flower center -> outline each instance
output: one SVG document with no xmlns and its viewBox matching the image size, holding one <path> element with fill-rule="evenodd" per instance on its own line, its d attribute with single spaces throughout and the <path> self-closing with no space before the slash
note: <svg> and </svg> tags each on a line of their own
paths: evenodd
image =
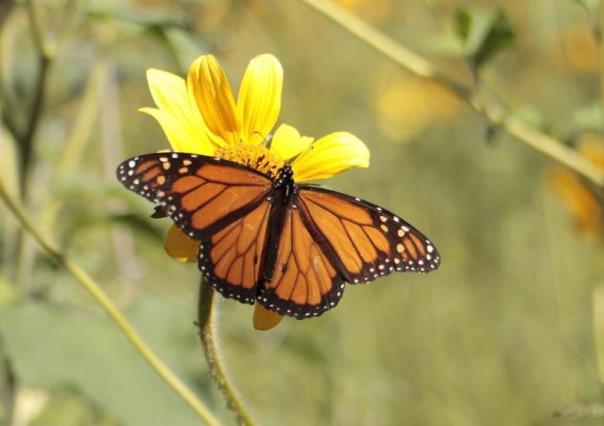
<svg viewBox="0 0 604 426">
<path fill-rule="evenodd" d="M 286 163 L 263 145 L 251 145 L 237 144 L 229 147 L 220 148 L 216 151 L 215 156 L 238 163 L 270 176 L 271 178 L 275 178 Z"/>
</svg>

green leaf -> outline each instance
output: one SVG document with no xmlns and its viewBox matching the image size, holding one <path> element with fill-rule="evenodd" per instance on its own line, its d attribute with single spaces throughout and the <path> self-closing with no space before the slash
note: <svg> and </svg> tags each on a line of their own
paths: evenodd
<svg viewBox="0 0 604 426">
<path fill-rule="evenodd" d="M 191 411 L 150 368 L 105 315 L 77 309 L 29 302 L 0 310 L 0 331 L 21 383 L 25 386 L 52 390 L 70 388 L 76 389 L 123 424 L 140 425 L 197 425 L 200 421 Z M 205 376 L 203 360 L 196 345 L 196 332 L 191 322 L 193 314 L 164 303 L 145 300 L 140 300 L 132 315 L 141 328 L 150 330 L 144 336 L 181 378 L 188 371 L 192 377 Z M 149 315 L 152 310 L 156 316 Z M 207 400 L 202 393 L 201 398 Z"/>
<path fill-rule="evenodd" d="M 461 41 L 463 45 L 463 55 L 470 63 L 473 68 L 478 69 L 499 52 L 512 44 L 515 38 L 515 34 L 511 25 L 505 13 L 502 9 L 484 11 L 486 10 L 463 8 L 457 10 L 455 18 L 455 33 Z"/>
</svg>

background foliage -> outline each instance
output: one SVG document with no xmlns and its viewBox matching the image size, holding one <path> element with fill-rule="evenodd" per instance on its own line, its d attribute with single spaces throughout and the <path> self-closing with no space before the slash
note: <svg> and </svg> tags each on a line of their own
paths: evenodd
<svg viewBox="0 0 604 426">
<path fill-rule="evenodd" d="M 211 383 L 199 348 L 194 320 L 199 276 L 194 265 L 179 265 L 164 254 L 161 239 L 169 220 L 152 220 L 150 204 L 119 187 L 113 175 L 116 164 L 127 156 L 164 149 L 169 145 L 155 122 L 136 109 L 153 104 L 145 82 L 145 69 L 153 67 L 184 74 L 189 63 L 200 54 L 215 53 L 235 82 L 252 56 L 269 51 L 281 59 L 285 72 L 282 120 L 315 137 L 337 130 L 349 130 L 368 143 L 373 158 L 370 169 L 352 171 L 329 182 L 330 187 L 376 202 L 398 213 L 430 235 L 442 253 L 443 265 L 437 273 L 421 276 L 396 274 L 369 286 L 349 286 L 340 307 L 316 320 L 284 320 L 275 330 L 260 334 L 251 327 L 252 308 L 232 302 L 221 303 L 219 327 L 227 365 L 253 416 L 263 425 L 486 424 L 599 424 L 604 413 L 598 364 L 604 305 L 597 287 L 603 284 L 599 192 L 581 180 L 574 188 L 565 181 L 552 186 L 556 164 L 488 124 L 438 85 L 405 72 L 299 2 L 248 0 L 144 0 L 112 1 L 44 0 L 37 3 L 44 39 L 57 50 L 49 66 L 25 200 L 32 217 L 64 251 L 94 276 L 166 361 L 227 424 L 234 422 Z M 198 421 L 140 359 L 86 293 L 27 238 L 19 249 L 19 228 L 6 210 L 0 210 L 0 353 L 6 362 L 0 387 L 3 402 L 0 419 L 7 419 L 15 396 L 13 425 L 193 425 Z M 488 95 L 496 92 L 520 119 L 574 148 L 588 139 L 602 145 L 598 1 L 338 0 L 340 5 Z M 0 133 L 0 171 L 3 181 L 18 195 L 20 143 L 8 129 L 11 121 L 25 129 L 35 94 L 39 64 L 25 3 L 0 1 L 0 97 L 5 126 Z M 589 219 L 580 228 L 555 191 L 570 194 L 565 201 Z M 588 200 L 576 194 L 587 187 Z"/>
</svg>

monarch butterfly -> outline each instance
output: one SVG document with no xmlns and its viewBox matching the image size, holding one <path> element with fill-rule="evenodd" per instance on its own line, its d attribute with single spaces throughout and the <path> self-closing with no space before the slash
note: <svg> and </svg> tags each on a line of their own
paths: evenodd
<svg viewBox="0 0 604 426">
<path fill-rule="evenodd" d="M 441 258 L 434 245 L 419 231 L 397 216 L 376 205 L 344 194 L 314 186 L 294 184 L 292 169 L 287 164 L 272 176 L 243 165 L 220 158 L 184 153 L 157 153 L 138 156 L 124 162 L 117 168 L 117 177 L 124 186 L 157 204 L 189 238 L 199 241 L 198 266 L 208 283 L 226 297 L 250 304 L 259 303 L 268 309 L 300 319 L 317 316 L 336 306 L 342 297 L 345 283 L 367 283 L 396 271 L 429 272 L 438 268 Z"/>
</svg>

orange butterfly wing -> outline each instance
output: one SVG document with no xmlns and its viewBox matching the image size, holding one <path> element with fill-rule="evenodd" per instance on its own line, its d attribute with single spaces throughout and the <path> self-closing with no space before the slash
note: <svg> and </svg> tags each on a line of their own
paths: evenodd
<svg viewBox="0 0 604 426">
<path fill-rule="evenodd" d="M 160 205 L 163 210 L 187 236 L 198 241 L 210 233 L 216 232 L 235 220 L 255 209 L 266 197 L 273 187 L 269 177 L 236 163 L 216 158 L 192 154 L 176 153 L 157 153 L 136 157 L 121 164 L 117 170 L 117 177 L 129 189 L 142 195 L 153 202 Z"/>
<path fill-rule="evenodd" d="M 257 289 L 262 271 L 262 261 L 267 238 L 267 230 L 271 207 L 270 202 L 266 201 L 259 204 L 255 209 L 201 241 L 198 262 L 199 268 L 209 284 L 227 298 L 234 298 L 241 302 L 252 304 L 256 301 Z"/>
<path fill-rule="evenodd" d="M 162 209 L 187 236 L 200 242 L 198 257 L 199 268 L 210 284 L 225 296 L 247 303 L 255 303 L 256 287 L 260 280 L 261 263 L 266 240 L 270 204 L 267 199 L 272 187 L 272 181 L 268 177 L 236 163 L 212 157 L 181 153 L 159 153 L 136 157 L 121 164 L 117 170 L 118 179 L 127 187 L 160 205 Z"/>
<path fill-rule="evenodd" d="M 440 256 L 433 244 L 415 228 L 395 215 L 378 206 L 344 194 L 312 186 L 299 186 L 297 195 L 288 211 L 279 243 L 274 276 L 260 287 L 258 301 L 269 309 L 301 319 L 319 315 L 336 306 L 343 294 L 345 281 L 352 283 L 367 283 L 396 271 L 410 271 L 424 273 L 437 269 L 440 263 Z"/>
<path fill-rule="evenodd" d="M 304 211 L 306 217 L 328 242 L 340 270 L 349 283 L 366 283 L 395 271 L 406 271 L 426 273 L 438 268 L 441 260 L 440 255 L 434 245 L 424 235 L 411 225 L 392 213 L 380 207 L 357 198 L 318 187 L 302 186 L 299 190 L 298 198 L 299 208 Z"/>
</svg>

